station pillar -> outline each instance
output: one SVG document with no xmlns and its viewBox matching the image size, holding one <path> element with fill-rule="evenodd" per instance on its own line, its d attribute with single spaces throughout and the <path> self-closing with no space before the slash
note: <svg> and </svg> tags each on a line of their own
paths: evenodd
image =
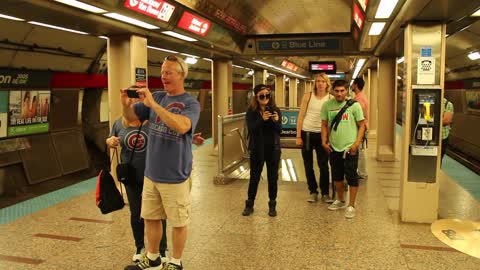
<svg viewBox="0 0 480 270">
<path fill-rule="evenodd" d="M 147 72 L 147 39 L 139 36 L 113 36 L 108 38 L 107 47 L 108 79 L 109 118 L 111 128 L 114 121 L 122 115 L 122 107 L 120 99 L 120 90 L 136 84 L 136 73 L 142 71 L 146 72 L 143 75 L 146 84 Z"/>
<path fill-rule="evenodd" d="M 143 37 L 132 35 L 110 36 L 107 42 L 108 83 L 109 124 L 110 129 L 117 118 L 122 117 L 122 107 L 120 97 L 120 90 L 128 87 L 137 83 L 141 83 L 146 86 L 148 75 L 147 46 L 147 39 Z M 115 158 L 111 163 L 112 168 L 117 166 Z M 115 175 L 115 168 L 110 171 Z"/>
<path fill-rule="evenodd" d="M 399 84 L 405 94 L 402 115 L 402 155 L 400 167 L 400 212 L 401 220 L 405 222 L 431 223 L 438 218 L 438 209 L 439 191 L 438 174 L 440 166 L 442 130 L 443 92 L 445 68 L 446 24 L 424 23 L 419 22 L 414 24 L 408 24 L 404 32 L 404 55 L 405 61 L 401 64 L 404 72 L 403 83 Z"/>
<path fill-rule="evenodd" d="M 255 85 L 262 84 L 266 84 L 267 78 L 268 73 L 267 70 L 263 69 L 261 70 L 255 70 L 254 73 L 253 78 L 254 76 L 253 83 L 253 88 Z"/>
<path fill-rule="evenodd" d="M 292 108 L 297 106 L 297 88 L 298 90 L 297 78 L 290 78 L 289 81 L 289 107 Z"/>
<path fill-rule="evenodd" d="M 377 70 L 377 84 L 379 91 L 377 91 L 377 104 L 381 104 L 378 108 L 378 122 L 382 124 L 377 127 L 377 160 L 382 161 L 395 161 L 395 142 L 396 138 L 395 129 L 396 125 L 395 114 L 395 92 L 396 94 L 395 85 L 395 69 L 396 59 L 392 56 L 382 56 L 378 59 Z"/>
<path fill-rule="evenodd" d="M 232 85 L 233 81 L 232 76 L 232 61 L 223 59 L 214 59 L 211 65 L 212 87 L 212 135 L 214 146 L 216 146 L 218 142 L 218 115 L 224 116 L 226 115 L 233 114 L 233 89 Z"/>
<path fill-rule="evenodd" d="M 368 75 L 366 80 L 368 88 L 369 109 L 368 130 L 368 137 L 373 139 L 377 137 L 377 128 L 378 120 L 377 122 L 378 105 L 377 100 L 378 96 L 377 87 L 377 69 L 368 69 Z"/>
<path fill-rule="evenodd" d="M 286 75 L 278 74 L 275 79 L 275 101 L 278 107 L 285 107 L 285 76 Z"/>
</svg>

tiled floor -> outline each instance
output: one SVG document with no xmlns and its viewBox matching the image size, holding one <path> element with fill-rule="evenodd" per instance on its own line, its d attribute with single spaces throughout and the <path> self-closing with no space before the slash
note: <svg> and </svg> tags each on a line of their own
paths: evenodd
<svg viewBox="0 0 480 270">
<path fill-rule="evenodd" d="M 194 153 L 194 162 L 192 198 L 192 221 L 188 231 L 189 235 L 183 259 L 185 269 L 383 269 L 479 269 L 479 259 L 457 252 L 441 242 L 431 233 L 429 224 L 400 223 L 398 216 L 399 175 L 398 162 L 380 163 L 373 156 L 375 150 L 372 146 L 367 150 L 369 179 L 361 183 L 357 203 L 357 216 L 350 221 L 345 218 L 342 212 L 327 211 L 327 205 L 322 203 L 310 204 L 306 202 L 308 194 L 299 150 L 289 149 L 283 151 L 282 156 L 290 158 L 298 175 L 298 181 L 281 181 L 279 185 L 278 216 L 274 218 L 268 216 L 266 180 L 261 182 L 254 213 L 250 218 L 241 216 L 248 184 L 248 180 L 238 180 L 223 186 L 213 185 L 213 177 L 217 169 L 216 155 L 211 145 L 198 148 Z M 75 269 L 121 269 L 129 263 L 134 249 L 129 223 L 129 213 L 127 208 L 108 215 L 101 215 L 94 203 L 94 192 L 90 191 L 0 226 L 0 269 L 34 269 L 38 270 Z M 447 176 L 441 174 L 440 217 L 445 218 L 459 218 L 480 220 L 480 204 Z"/>
</svg>

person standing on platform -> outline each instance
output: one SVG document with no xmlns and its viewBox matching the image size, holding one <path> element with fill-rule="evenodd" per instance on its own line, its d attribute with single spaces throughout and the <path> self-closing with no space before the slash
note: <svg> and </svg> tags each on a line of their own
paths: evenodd
<svg viewBox="0 0 480 270">
<path fill-rule="evenodd" d="M 365 149 L 368 143 L 367 139 L 368 133 L 368 121 L 369 103 L 367 98 L 363 90 L 365 83 L 362 78 L 355 78 L 352 85 L 352 89 L 355 94 L 355 99 L 361 106 L 364 117 L 365 128 L 365 132 L 361 146 L 359 149 L 358 166 L 358 174 L 361 179 L 368 179 L 368 174 L 366 168 L 366 163 L 367 163 L 365 155 Z"/>
<path fill-rule="evenodd" d="M 139 95 L 141 102 L 133 104 L 127 96 L 127 90 L 121 90 L 124 117 L 129 121 L 137 119 L 141 121 L 149 119 L 149 142 L 147 146 L 147 152 L 141 215 L 145 221 L 147 244 L 147 253 L 138 264 L 126 266 L 125 270 L 155 269 L 162 267 L 158 249 L 163 230 L 161 220 L 166 218 L 172 226 L 172 256 L 165 269 L 172 270 L 179 270 L 184 269 L 181 260 L 187 237 L 187 225 L 190 219 L 191 206 L 190 201 L 190 176 L 192 168 L 192 138 L 199 118 L 200 110 L 199 102 L 184 90 L 184 81 L 188 74 L 188 67 L 184 60 L 173 55 L 165 57 L 161 70 L 162 82 L 166 91 L 152 93 L 146 88 L 135 90 Z"/>
<path fill-rule="evenodd" d="M 129 203 L 130 213 L 130 222 L 133 235 L 135 241 L 136 251 L 132 258 L 132 262 L 139 262 L 142 258 L 144 254 L 144 221 L 141 217 L 141 205 L 145 166 L 146 162 L 146 149 L 148 141 L 147 129 L 148 129 L 146 120 L 138 133 L 141 122 L 137 119 L 132 121 L 128 121 L 122 117 L 115 121 L 110 132 L 110 137 L 105 141 L 110 148 L 117 148 L 120 144 L 121 148 L 121 159 L 122 163 L 129 163 L 135 168 L 136 176 L 136 181 L 125 186 L 126 191 Z M 162 218 L 162 227 L 163 231 L 160 243 L 160 255 L 163 261 L 166 261 L 167 240 L 166 235 L 166 220 Z M 132 157 L 132 152 L 135 147 L 135 152 Z"/>
<path fill-rule="evenodd" d="M 365 129 L 364 118 L 361 106 L 357 102 L 350 100 L 346 101 L 347 91 L 347 86 L 345 80 L 337 80 L 333 86 L 333 90 L 335 98 L 328 101 L 323 106 L 321 115 L 322 123 L 322 145 L 326 151 L 330 154 L 330 164 L 332 168 L 332 178 L 335 182 L 336 190 L 338 197 L 328 208 L 330 210 L 337 210 L 346 208 L 345 215 L 346 219 L 355 217 L 355 201 L 358 188 L 358 177 L 357 173 L 358 161 L 358 149 L 362 141 Z M 347 180 L 350 194 L 348 208 L 344 198 L 344 177 Z"/>
<path fill-rule="evenodd" d="M 302 99 L 299 114 L 297 120 L 297 128 L 296 145 L 303 147 L 301 148 L 306 177 L 310 196 L 307 201 L 313 203 L 318 201 L 318 187 L 320 185 L 321 196 L 321 200 L 326 203 L 332 202 L 329 193 L 330 174 L 328 164 L 328 154 L 322 146 L 321 134 L 322 128 L 321 111 L 323 104 L 332 97 L 329 93 L 332 86 L 328 77 L 325 73 L 320 73 L 315 76 L 315 80 L 314 91 L 305 93 Z M 317 183 L 313 166 L 313 152 L 315 149 L 317 162 L 320 172 L 319 181 L 319 185 Z"/>
<path fill-rule="evenodd" d="M 441 156 L 441 163 L 442 165 L 444 155 L 445 155 L 448 144 L 448 139 L 451 127 L 451 123 L 453 122 L 454 108 L 453 103 L 444 98 L 443 101 L 443 105 L 444 109 L 442 121 L 442 135 Z"/>
<path fill-rule="evenodd" d="M 245 208 L 242 214 L 244 216 L 248 216 L 252 214 L 254 210 L 254 204 L 260 179 L 264 164 L 266 162 L 267 171 L 269 202 L 269 210 L 268 214 L 273 217 L 277 215 L 276 206 L 276 201 L 278 186 L 278 172 L 281 153 L 280 139 L 280 135 L 282 128 L 280 109 L 276 106 L 270 90 L 265 84 L 260 84 L 254 87 L 254 95 L 251 100 L 249 107 L 246 114 L 246 121 L 248 129 L 249 142 L 248 143 L 248 148 L 250 152 L 250 178 L 248 190 L 248 198 L 245 203 Z"/>
</svg>

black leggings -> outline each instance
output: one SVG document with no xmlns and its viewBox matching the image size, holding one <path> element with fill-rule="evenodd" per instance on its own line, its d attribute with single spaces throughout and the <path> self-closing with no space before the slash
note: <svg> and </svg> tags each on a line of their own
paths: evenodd
<svg viewBox="0 0 480 270">
<path fill-rule="evenodd" d="M 278 173 L 281 151 L 279 145 L 271 145 L 267 144 L 261 149 L 255 149 L 251 151 L 250 156 L 250 179 L 248 191 L 248 200 L 253 201 L 255 200 L 261 175 L 263 169 L 264 163 L 266 163 L 267 169 L 268 188 L 269 198 L 271 201 L 275 201 L 277 196 L 278 184 Z"/>
</svg>

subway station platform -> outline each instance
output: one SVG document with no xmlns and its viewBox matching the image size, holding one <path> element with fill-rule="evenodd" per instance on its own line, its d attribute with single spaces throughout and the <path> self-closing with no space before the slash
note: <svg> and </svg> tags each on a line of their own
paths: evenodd
<svg viewBox="0 0 480 270">
<path fill-rule="evenodd" d="M 367 152 L 369 179 L 361 181 L 357 202 L 357 216 L 350 220 L 345 218 L 343 211 L 329 211 L 326 204 L 320 202 L 312 204 L 307 202 L 308 194 L 300 151 L 296 149 L 282 149 L 282 159 L 291 159 L 292 169 L 297 175 L 297 181 L 284 177 L 279 182 L 278 217 L 268 217 L 266 174 L 261 182 L 253 216 L 241 216 L 249 180 L 240 179 L 226 185 L 214 185 L 212 180 L 217 170 L 217 156 L 211 144 L 194 149 L 194 161 L 192 197 L 192 219 L 188 229 L 188 239 L 183 258 L 185 269 L 351 269 L 478 269 L 479 259 L 462 253 L 444 244 L 433 235 L 429 224 L 401 223 L 399 216 L 398 205 L 400 190 L 399 162 L 377 162 L 375 158 L 375 140 L 370 140 Z M 19 269 L 51 270 L 64 269 L 120 269 L 129 264 L 134 251 L 134 243 L 130 228 L 128 207 L 108 215 L 101 215 L 94 202 L 95 179 L 89 179 L 79 184 L 0 210 L 3 217 L 0 231 L 0 270 Z M 441 172 L 439 179 L 441 183 L 439 209 L 440 218 L 454 218 L 480 221 L 480 203 L 446 174 Z"/>
</svg>

